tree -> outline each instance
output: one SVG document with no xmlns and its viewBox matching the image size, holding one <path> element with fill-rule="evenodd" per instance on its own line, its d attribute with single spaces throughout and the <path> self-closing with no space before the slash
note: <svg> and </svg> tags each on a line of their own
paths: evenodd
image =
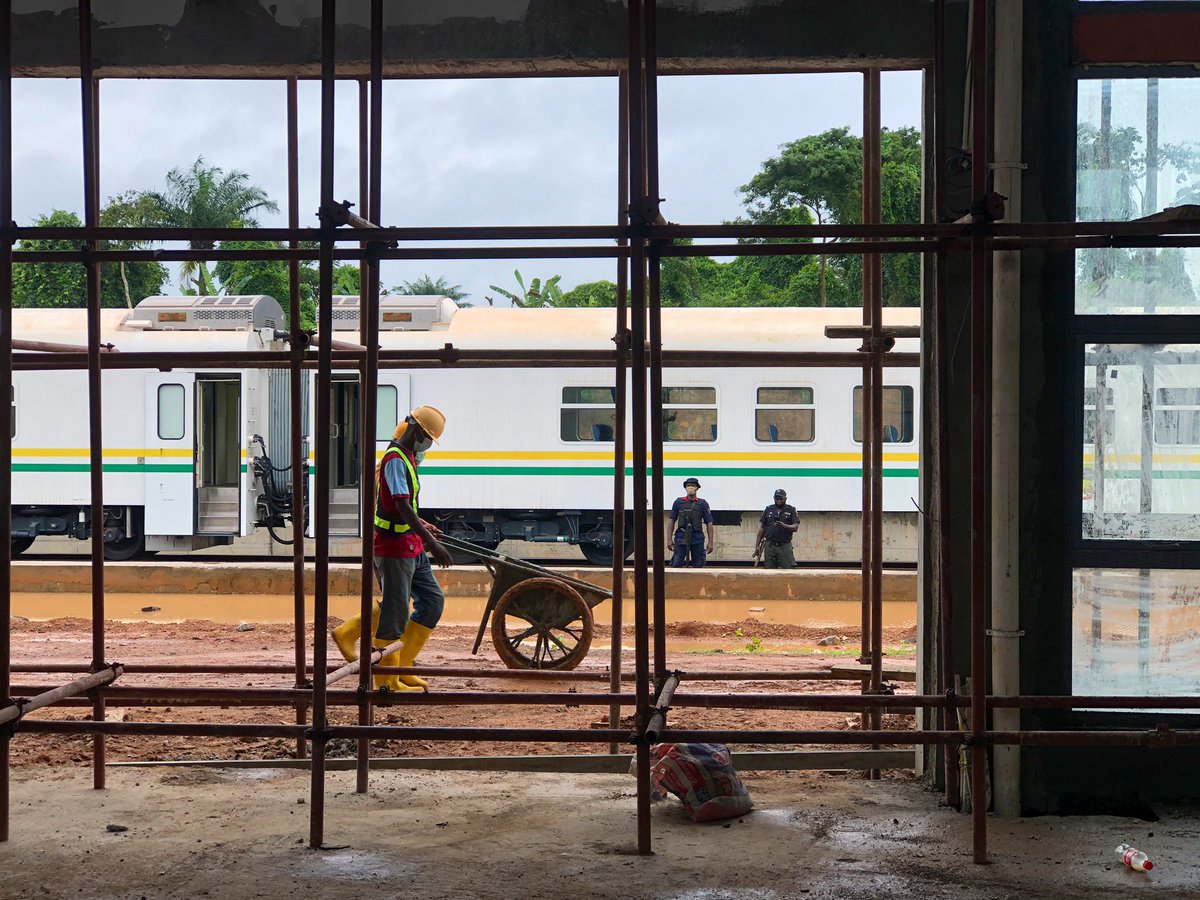
<svg viewBox="0 0 1200 900">
<path fill-rule="evenodd" d="M 451 285 L 444 276 L 440 276 L 435 280 L 430 275 L 426 274 L 413 281 L 406 281 L 392 288 L 392 293 L 403 295 L 445 296 L 456 301 L 460 301 L 471 295 L 459 284 Z"/>
<path fill-rule="evenodd" d="M 205 166 L 203 157 L 199 157 L 188 170 L 172 169 L 166 176 L 165 192 L 149 192 L 139 199 L 138 206 L 145 216 L 145 225 L 185 228 L 239 228 L 256 226 L 255 212 L 262 211 L 272 213 L 278 212 L 278 207 L 260 187 L 249 184 L 249 175 L 239 170 L 226 171 L 216 166 Z M 181 267 L 181 288 L 187 290 L 193 283 L 198 294 L 205 295 L 215 292 L 204 261 L 187 261 Z M 215 241 L 196 240 L 188 243 L 193 250 L 208 250 L 214 247 Z"/>
<path fill-rule="evenodd" d="M 539 278 L 533 278 L 527 288 L 519 270 L 514 270 L 514 277 L 521 291 L 520 295 L 495 285 L 488 285 L 491 289 L 496 291 L 509 300 L 514 307 L 545 307 L 562 306 L 563 291 L 558 286 L 561 276 L 555 275 L 547 279 L 544 284 Z M 493 298 L 487 297 L 488 304 L 493 306 Z"/>
<path fill-rule="evenodd" d="M 131 308 L 140 300 L 158 293 L 167 276 L 167 269 L 158 263 L 128 263 L 120 261 L 114 265 L 126 307 Z M 127 192 L 110 199 L 100 212 L 99 225 L 106 227 L 135 227 L 145 221 L 147 202 L 144 196 L 134 192 Z M 102 246 L 112 249 L 140 249 L 148 246 L 148 242 L 134 241 L 106 241 Z M 113 265 L 103 266 L 106 281 Z"/>
<path fill-rule="evenodd" d="M 779 156 L 765 160 L 759 173 L 740 189 L 750 221 L 759 224 L 794 224 L 797 209 L 807 209 L 817 224 L 853 224 L 861 222 L 863 139 L 849 133 L 849 128 L 835 128 L 784 145 Z M 919 131 L 910 127 L 881 132 L 881 180 L 882 220 L 886 225 L 921 221 L 921 148 Z M 890 254 L 884 257 L 884 303 L 889 306 L 918 305 L 920 296 L 920 261 L 916 256 Z M 839 274 L 852 294 L 861 292 L 861 257 L 854 256 L 837 263 Z M 835 268 L 821 255 L 818 289 L 820 305 L 828 304 L 827 268 Z"/>
<path fill-rule="evenodd" d="M 86 268 L 76 263 L 21 263 L 13 268 L 13 305 L 18 308 L 78 308 L 87 306 Z M 122 263 L 101 265 L 101 306 L 108 308 L 128 308 L 145 297 L 157 294 L 167 275 L 166 268 L 155 262 Z M 54 210 L 50 215 L 40 217 L 33 223 L 35 227 L 82 228 L 82 221 L 70 211 Z M 78 250 L 78 242 L 70 240 L 38 240 L 20 240 L 16 250 Z M 136 245 L 129 242 L 102 242 L 101 249 L 124 249 Z M 101 211 L 101 223 L 105 225 L 106 209 Z"/>
<path fill-rule="evenodd" d="M 617 287 L 613 282 L 604 280 L 581 284 L 562 294 L 560 306 L 574 308 L 610 308 L 616 306 Z"/>
</svg>

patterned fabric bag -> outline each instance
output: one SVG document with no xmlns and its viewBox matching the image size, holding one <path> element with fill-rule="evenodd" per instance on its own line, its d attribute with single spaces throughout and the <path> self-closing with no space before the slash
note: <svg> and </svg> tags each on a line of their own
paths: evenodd
<svg viewBox="0 0 1200 900">
<path fill-rule="evenodd" d="M 658 744 L 650 748 L 652 796 L 657 802 L 669 793 L 679 797 L 691 821 L 702 822 L 737 817 L 750 811 L 752 804 L 749 794 L 733 767 L 729 750 L 723 744 Z"/>
</svg>

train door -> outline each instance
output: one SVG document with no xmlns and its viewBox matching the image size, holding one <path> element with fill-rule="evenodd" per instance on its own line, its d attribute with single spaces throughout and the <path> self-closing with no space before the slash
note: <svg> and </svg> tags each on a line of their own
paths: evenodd
<svg viewBox="0 0 1200 900">
<path fill-rule="evenodd" d="M 240 532 L 241 481 L 241 381 L 237 375 L 198 376 L 195 383 L 195 448 L 196 534 L 235 536 Z"/>
<path fill-rule="evenodd" d="M 359 536 L 361 468 L 359 462 L 359 449 L 361 429 L 360 408 L 360 386 L 356 376 L 335 377 L 330 386 L 330 422 L 323 428 L 315 420 L 315 405 L 312 410 L 313 422 L 311 431 L 313 443 L 326 439 L 331 457 L 329 531 L 330 536 L 344 537 Z M 407 373 L 380 372 L 375 429 L 376 461 L 386 448 L 396 424 L 409 408 L 409 377 Z M 309 494 L 315 497 L 315 466 L 310 471 Z"/>
<path fill-rule="evenodd" d="M 145 385 L 144 477 L 145 483 L 144 531 L 148 535 L 171 536 L 188 536 L 193 533 L 194 517 L 193 467 L 194 463 L 192 415 L 195 378 L 191 373 L 172 372 L 147 375 Z"/>
</svg>

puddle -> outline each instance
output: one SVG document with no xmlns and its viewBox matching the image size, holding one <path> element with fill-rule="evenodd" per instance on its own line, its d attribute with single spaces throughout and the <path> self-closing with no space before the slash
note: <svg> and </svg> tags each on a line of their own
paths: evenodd
<svg viewBox="0 0 1200 900">
<path fill-rule="evenodd" d="M 161 594 L 114 592 L 105 595 L 106 618 L 121 621 L 180 622 L 191 618 L 226 623 L 284 623 L 293 621 L 294 602 L 291 595 Z M 855 601 L 669 599 L 666 606 L 667 622 L 697 621 L 723 623 L 753 619 L 764 622 L 823 628 L 853 628 L 861 623 L 861 606 Z M 12 613 L 33 620 L 66 617 L 91 618 L 91 593 L 51 593 L 17 592 L 12 594 Z M 478 625 L 483 614 L 486 597 L 447 597 L 442 623 L 449 625 Z M 885 627 L 912 627 L 916 621 L 916 603 L 893 601 L 883 603 L 883 623 Z M 330 614 L 344 618 L 356 614 L 359 608 L 358 596 L 332 596 L 329 604 Z M 611 616 L 611 603 L 607 601 L 593 609 L 597 622 L 608 623 Z M 623 603 L 624 622 L 634 622 L 633 601 Z M 308 598 L 307 615 L 312 620 L 312 597 Z M 144 607 L 158 608 L 143 612 Z"/>
</svg>

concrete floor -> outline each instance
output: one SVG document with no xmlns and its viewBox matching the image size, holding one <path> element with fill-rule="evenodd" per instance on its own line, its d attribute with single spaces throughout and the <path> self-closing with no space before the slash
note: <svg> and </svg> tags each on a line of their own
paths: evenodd
<svg viewBox="0 0 1200 900">
<path fill-rule="evenodd" d="M 0 897 L 80 896 L 110 898 L 319 896 L 325 898 L 593 897 L 736 898 L 993 898 L 1142 896 L 1193 897 L 1200 895 L 1200 810 L 1163 809 L 1158 823 L 1103 817 L 1033 819 L 991 822 L 992 865 L 971 863 L 969 818 L 938 807 L 937 796 L 906 780 L 871 782 L 847 776 L 779 773 L 746 776 L 756 811 L 728 824 L 690 824 L 673 798 L 653 810 L 654 856 L 635 855 L 632 777 L 376 772 L 369 795 L 354 795 L 352 772 L 328 776 L 325 851 L 308 850 L 308 775 L 304 772 L 268 770 L 111 769 L 107 792 L 92 792 L 87 770 L 19 770 L 14 777 L 11 842 L 1 850 Z M 1151 874 L 1132 873 L 1119 864 L 1112 850 L 1125 839 L 1148 851 L 1158 866 Z M 126 825 L 129 831 L 109 833 L 108 824 Z"/>
</svg>

